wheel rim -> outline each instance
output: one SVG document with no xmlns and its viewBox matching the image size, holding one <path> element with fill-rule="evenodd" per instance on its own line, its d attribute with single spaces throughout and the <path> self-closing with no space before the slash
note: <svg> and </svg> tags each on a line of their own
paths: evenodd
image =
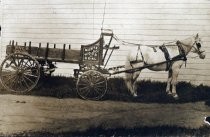
<svg viewBox="0 0 210 137">
<path fill-rule="evenodd" d="M 3 86 L 8 90 L 15 92 L 24 92 L 29 91 L 35 87 L 40 77 L 40 70 L 39 63 L 31 56 L 27 54 L 21 53 L 14 53 L 5 58 L 6 59 L 2 62 L 0 70 L 0 79 Z"/>
<path fill-rule="evenodd" d="M 81 75 L 77 82 L 77 91 L 80 97 L 82 97 L 84 99 L 94 100 L 98 100 L 102 98 L 105 94 L 107 90 L 107 81 L 105 77 L 99 72 L 94 70 L 89 70 Z"/>
</svg>

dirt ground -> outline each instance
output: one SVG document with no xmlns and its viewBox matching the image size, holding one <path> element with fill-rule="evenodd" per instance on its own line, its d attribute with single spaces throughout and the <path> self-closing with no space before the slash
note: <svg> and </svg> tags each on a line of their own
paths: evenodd
<svg viewBox="0 0 210 137">
<path fill-rule="evenodd" d="M 204 102 L 189 103 L 181 104 L 166 104 L 148 103 L 150 104 L 142 103 L 128 103 L 116 101 L 88 101 L 80 99 L 74 99 L 68 98 L 64 99 L 60 99 L 48 97 L 38 97 L 18 95 L 0 95 L 0 134 L 10 134 L 27 131 L 34 132 L 39 131 L 43 131 L 52 133 L 84 131 L 88 129 L 93 128 L 101 127 L 105 129 L 118 128 L 135 128 L 145 126 L 159 126 L 163 125 L 176 126 L 190 128 L 198 128 L 206 124 L 203 122 L 204 116 L 210 116 L 210 107 L 204 105 Z"/>
</svg>

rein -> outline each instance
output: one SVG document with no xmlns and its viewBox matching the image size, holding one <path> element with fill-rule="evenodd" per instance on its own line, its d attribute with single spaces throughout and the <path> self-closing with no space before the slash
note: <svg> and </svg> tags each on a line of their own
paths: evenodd
<svg viewBox="0 0 210 137">
<path fill-rule="evenodd" d="M 170 64 L 168 63 L 172 64 L 173 60 L 174 61 L 182 60 L 185 61 L 185 66 L 186 68 L 187 56 L 186 58 L 186 53 L 182 45 L 184 45 L 189 46 L 185 44 L 178 40 L 179 41 L 176 41 L 175 45 L 171 44 L 173 45 L 167 45 L 169 46 L 177 46 L 179 51 L 179 55 L 176 56 L 170 59 L 166 59 L 166 61 L 161 62 L 153 64 L 148 64 L 146 63 L 140 47 L 140 46 L 144 46 L 141 44 L 134 43 L 123 41 L 125 40 L 121 40 L 115 35 L 112 37 L 117 41 L 121 43 L 123 45 L 129 45 L 127 44 L 134 46 L 138 46 L 138 50 L 137 52 L 136 59 L 132 61 L 130 61 L 130 63 L 133 69 L 134 69 L 132 64 L 139 63 L 143 61 L 144 63 L 147 67 L 151 67 L 157 65 L 159 65 L 165 63 Z M 197 45 L 196 40 L 192 45 L 193 49 L 194 47 L 195 49 L 198 53 L 202 53 L 202 51 L 200 51 L 196 48 L 194 46 L 196 43 Z M 141 61 L 138 60 L 139 52 L 140 52 L 142 59 Z M 155 47 L 167 46 L 166 47 L 168 46 L 164 44 L 163 45 L 157 46 L 152 46 Z M 168 66 L 166 70 L 170 69 Z M 149 45 L 144 45 L 147 46 L 151 46 Z M 172 43 L 174 42 L 169 42 Z"/>
</svg>

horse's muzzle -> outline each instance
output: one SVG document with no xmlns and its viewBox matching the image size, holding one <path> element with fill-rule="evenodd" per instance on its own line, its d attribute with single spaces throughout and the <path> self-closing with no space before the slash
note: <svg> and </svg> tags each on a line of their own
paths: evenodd
<svg viewBox="0 0 210 137">
<path fill-rule="evenodd" d="M 199 55 L 199 58 L 204 59 L 206 55 L 205 52 L 206 51 L 202 51 Z"/>
</svg>

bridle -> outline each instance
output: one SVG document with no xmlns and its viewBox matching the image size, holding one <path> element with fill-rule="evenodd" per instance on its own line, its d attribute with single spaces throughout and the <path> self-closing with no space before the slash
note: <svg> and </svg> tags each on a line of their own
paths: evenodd
<svg viewBox="0 0 210 137">
<path fill-rule="evenodd" d="M 201 54 L 206 51 L 200 51 L 201 46 L 200 42 L 197 42 L 196 39 L 192 45 L 192 47 L 195 51 L 197 53 L 200 55 Z M 187 45 L 183 43 L 179 41 L 181 45 Z M 195 47 L 195 45 L 196 45 L 196 46 Z"/>
<path fill-rule="evenodd" d="M 200 48 L 201 50 L 201 46 L 200 42 L 196 42 L 196 40 L 192 46 L 193 49 L 194 47 L 195 52 L 199 54 L 199 55 L 203 53 L 204 52 L 206 51 L 201 51 Z M 196 44 L 196 48 L 195 46 Z"/>
</svg>

